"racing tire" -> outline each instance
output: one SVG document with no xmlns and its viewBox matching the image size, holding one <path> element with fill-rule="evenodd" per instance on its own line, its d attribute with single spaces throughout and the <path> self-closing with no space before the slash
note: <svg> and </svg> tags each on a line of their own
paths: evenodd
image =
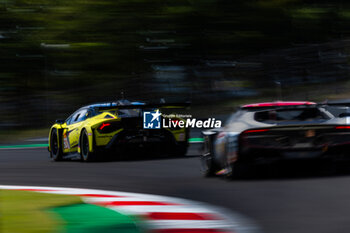
<svg viewBox="0 0 350 233">
<path fill-rule="evenodd" d="M 88 134 L 86 130 L 83 130 L 81 133 L 79 141 L 80 151 L 81 161 L 88 162 L 94 161 L 96 157 L 95 158 L 95 153 L 89 151 L 89 145 Z"/>
<path fill-rule="evenodd" d="M 50 140 L 50 156 L 53 161 L 61 161 L 63 158 L 62 146 L 59 146 L 59 142 L 57 129 L 54 128 L 51 133 Z"/>
<path fill-rule="evenodd" d="M 174 156 L 179 157 L 183 157 L 187 154 L 188 144 L 186 143 L 179 143 L 176 145 L 174 145 L 172 152 L 171 150 L 171 155 Z"/>
<path fill-rule="evenodd" d="M 228 178 L 233 179 L 247 179 L 254 177 L 255 173 L 253 168 L 254 166 L 254 165 L 249 163 L 243 162 L 235 162 L 230 165 L 229 166 L 230 171 L 227 175 Z"/>
</svg>

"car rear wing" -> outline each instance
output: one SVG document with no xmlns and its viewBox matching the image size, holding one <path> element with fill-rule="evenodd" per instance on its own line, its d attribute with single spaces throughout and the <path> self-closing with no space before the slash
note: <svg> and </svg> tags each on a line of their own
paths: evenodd
<svg viewBox="0 0 350 233">
<path fill-rule="evenodd" d="M 323 106 L 338 107 L 350 107 L 350 102 L 324 102 L 322 103 L 318 103 L 318 105 Z"/>
<path fill-rule="evenodd" d="M 327 110 L 332 112 L 332 114 L 340 118 L 346 117 L 350 117 L 350 102 L 340 101 L 342 102 L 328 102 L 320 103 L 319 105 L 322 107 L 327 108 Z"/>
<path fill-rule="evenodd" d="M 301 108 L 314 107 L 318 105 L 317 103 L 309 102 L 310 103 L 295 104 L 291 104 L 287 105 L 279 104 L 259 105 L 248 105 L 240 106 L 240 109 L 245 110 L 251 110 L 256 111 L 274 109 L 284 109 L 297 108 Z"/>
<path fill-rule="evenodd" d="M 103 106 L 97 107 L 98 112 L 99 111 L 102 111 L 114 109 L 158 109 L 162 109 L 160 108 L 167 109 L 180 109 L 187 108 L 192 104 L 189 102 L 186 102 L 182 103 L 161 103 L 151 104 L 153 103 L 147 104 L 138 104 L 120 105 L 116 105 L 111 103 L 111 106 Z"/>
<path fill-rule="evenodd" d="M 311 102 L 306 102 L 294 104 L 286 104 L 288 105 L 281 103 L 280 105 L 277 101 L 277 103 L 261 105 L 257 104 L 258 105 L 245 105 L 240 107 L 241 109 L 248 110 L 260 110 L 277 109 L 281 109 L 300 108 L 321 107 L 350 107 L 350 102 L 323 102 L 319 103 Z"/>
</svg>

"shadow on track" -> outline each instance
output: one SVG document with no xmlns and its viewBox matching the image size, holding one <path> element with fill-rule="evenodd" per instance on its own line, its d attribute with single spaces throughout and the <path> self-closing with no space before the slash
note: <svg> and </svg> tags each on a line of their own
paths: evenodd
<svg viewBox="0 0 350 233">
<path fill-rule="evenodd" d="M 287 162 L 280 162 L 267 165 L 257 165 L 250 168 L 249 171 L 245 171 L 244 174 L 238 177 L 234 177 L 227 180 L 249 180 L 253 181 L 262 180 L 301 179 L 316 178 L 333 177 L 346 176 L 350 176 L 350 161 L 344 162 L 310 161 L 289 161 Z"/>
<path fill-rule="evenodd" d="M 191 154 L 183 155 L 177 155 L 164 153 L 144 152 L 134 151 L 130 151 L 127 153 L 101 153 L 101 155 L 94 160 L 86 163 L 94 163 L 115 162 L 119 162 L 123 161 L 132 162 L 146 161 L 157 160 L 166 160 L 190 158 L 197 157 L 197 155 L 189 155 Z M 80 154 L 74 154 L 74 156 L 70 158 L 65 159 L 61 161 L 59 161 L 60 163 L 69 162 L 83 162 L 80 158 Z"/>
<path fill-rule="evenodd" d="M 126 161 L 135 162 L 139 161 L 158 160 L 166 160 L 171 159 L 188 158 L 199 157 L 201 153 L 201 145 L 190 145 L 187 150 L 187 152 L 185 155 L 182 153 L 168 153 L 164 152 L 165 150 L 158 149 L 150 150 L 144 150 L 140 148 L 136 148 L 122 151 L 102 151 L 104 150 L 99 151 L 99 155 L 94 161 L 88 162 L 90 163 L 99 162 L 97 163 L 104 162 L 111 162 Z M 81 161 L 79 153 L 76 153 L 59 162 L 79 162 Z"/>
<path fill-rule="evenodd" d="M 164 154 L 145 153 L 139 154 L 141 153 L 137 153 L 131 152 L 133 153 L 124 154 L 116 155 L 118 156 L 113 155 L 109 156 L 104 159 L 95 161 L 96 162 L 117 162 L 122 161 L 135 162 L 142 161 L 161 160 L 169 160 L 183 158 L 191 158 L 194 156 L 180 155 L 174 155 L 168 154 L 162 153 Z"/>
</svg>

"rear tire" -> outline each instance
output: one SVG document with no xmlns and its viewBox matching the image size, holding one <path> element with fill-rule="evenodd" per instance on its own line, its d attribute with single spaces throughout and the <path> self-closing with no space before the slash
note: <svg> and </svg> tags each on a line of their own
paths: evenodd
<svg viewBox="0 0 350 233">
<path fill-rule="evenodd" d="M 53 161 L 61 161 L 63 158 L 62 145 L 60 145 L 58 137 L 58 133 L 56 128 L 54 128 L 51 133 L 50 140 L 50 157 L 51 157 Z"/>
<path fill-rule="evenodd" d="M 254 165 L 246 162 L 235 162 L 230 165 L 230 172 L 228 175 L 229 178 L 234 179 L 250 178 L 254 177 L 255 173 L 254 169 Z"/>
<path fill-rule="evenodd" d="M 95 153 L 89 151 L 90 143 L 89 145 L 88 135 L 86 130 L 83 130 L 81 133 L 79 141 L 80 148 L 80 152 L 81 160 L 86 162 L 90 162 L 95 160 Z"/>
<path fill-rule="evenodd" d="M 174 144 L 173 150 L 170 152 L 172 156 L 181 157 L 185 156 L 187 154 L 188 144 L 186 143 L 179 143 L 175 145 Z"/>
</svg>

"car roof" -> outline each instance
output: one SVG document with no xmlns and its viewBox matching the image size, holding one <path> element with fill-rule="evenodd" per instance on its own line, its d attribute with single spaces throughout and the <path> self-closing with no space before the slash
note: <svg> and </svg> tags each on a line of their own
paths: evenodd
<svg viewBox="0 0 350 233">
<path fill-rule="evenodd" d="M 96 103 L 82 107 L 85 108 L 90 108 L 107 107 L 115 106 L 126 105 L 135 105 L 135 106 L 139 105 L 143 105 L 146 103 L 142 102 L 134 101 L 132 102 L 128 100 L 122 99 L 124 100 L 120 100 L 108 102 Z"/>
<path fill-rule="evenodd" d="M 267 102 L 255 103 L 243 105 L 241 107 L 242 109 L 246 109 L 263 108 L 274 107 L 295 106 L 307 105 L 306 106 L 312 105 L 316 105 L 316 103 L 307 101 L 276 101 L 274 102 Z"/>
</svg>

